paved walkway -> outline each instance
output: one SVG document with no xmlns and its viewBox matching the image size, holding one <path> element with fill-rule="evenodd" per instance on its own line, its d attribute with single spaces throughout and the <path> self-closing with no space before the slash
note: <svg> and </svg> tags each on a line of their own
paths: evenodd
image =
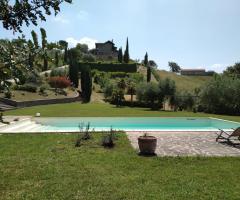
<svg viewBox="0 0 240 200">
<path fill-rule="evenodd" d="M 240 144 L 234 147 L 225 143 L 218 143 L 215 141 L 216 137 L 215 133 L 211 132 L 152 132 L 147 135 L 157 136 L 157 145 L 156 154 L 159 156 L 217 156 L 240 156 Z M 138 136 L 143 135 L 143 132 L 127 132 L 127 135 L 133 147 L 138 151 L 138 145 L 137 140 Z"/>
</svg>

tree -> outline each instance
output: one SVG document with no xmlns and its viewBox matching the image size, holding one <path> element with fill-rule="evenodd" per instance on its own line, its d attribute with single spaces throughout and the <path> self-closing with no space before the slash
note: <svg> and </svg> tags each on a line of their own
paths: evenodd
<svg viewBox="0 0 240 200">
<path fill-rule="evenodd" d="M 36 32 L 32 30 L 31 33 L 33 42 L 36 49 L 40 48 L 39 47 L 38 41 L 38 37 Z"/>
<path fill-rule="evenodd" d="M 130 58 L 129 53 L 129 46 L 128 39 L 127 37 L 126 47 L 123 60 L 124 60 L 125 63 L 129 63 Z"/>
<path fill-rule="evenodd" d="M 3 27 L 8 30 L 12 30 L 15 32 L 22 32 L 21 28 L 24 23 L 28 26 L 32 23 L 33 25 L 37 26 L 39 18 L 42 21 L 46 21 L 46 15 L 52 15 L 52 9 L 55 15 L 59 14 L 60 8 L 60 4 L 64 2 L 70 3 L 73 1 L 71 0 L 50 0 L 52 1 L 46 0 L 30 1 L 24 0 L 18 1 L 20 0 L 16 0 L 14 4 L 12 1 L 6 0 L 1 0 L 0 3 L 0 21 L 2 21 Z"/>
<path fill-rule="evenodd" d="M 55 53 L 55 64 L 57 68 L 59 65 L 59 55 L 57 51 Z"/>
<path fill-rule="evenodd" d="M 170 71 L 178 73 L 176 72 L 180 72 L 181 68 L 177 63 L 173 62 L 168 62 L 169 68 L 170 66 Z"/>
<path fill-rule="evenodd" d="M 240 63 L 238 63 L 240 62 L 236 63 L 232 66 L 229 66 L 224 72 L 224 74 L 228 76 L 232 76 L 235 77 L 240 78 Z"/>
<path fill-rule="evenodd" d="M 48 62 L 47 47 L 47 37 L 45 29 L 41 28 L 40 29 L 42 41 L 42 45 L 43 57 L 43 71 L 46 71 L 48 68 Z"/>
<path fill-rule="evenodd" d="M 69 77 L 75 88 L 78 88 L 79 84 L 79 80 L 78 73 L 79 73 L 77 61 L 78 61 L 77 59 L 78 53 L 76 49 L 74 48 L 69 50 Z"/>
<path fill-rule="evenodd" d="M 149 66 L 152 68 L 157 68 L 158 67 L 157 63 L 153 60 L 149 60 Z"/>
<path fill-rule="evenodd" d="M 79 43 L 76 45 L 77 50 L 78 49 L 83 53 L 88 54 L 88 45 Z"/>
<path fill-rule="evenodd" d="M 121 63 L 123 62 L 123 55 L 122 48 L 119 48 L 118 55 L 118 62 Z"/>
<path fill-rule="evenodd" d="M 144 63 L 145 67 L 147 67 L 149 62 L 148 61 L 148 54 L 147 51 L 144 57 Z"/>
<path fill-rule="evenodd" d="M 150 82 L 151 80 L 151 67 L 149 66 L 147 66 L 147 82 Z"/>
<path fill-rule="evenodd" d="M 147 67 L 147 82 L 150 82 L 151 80 L 151 68 L 149 64 L 148 58 L 148 54 L 146 51 L 146 55 L 145 53 L 143 64 L 144 62 L 145 67 Z"/>
<path fill-rule="evenodd" d="M 65 40 L 60 40 L 59 42 L 59 46 L 60 45 L 63 50 L 64 48 L 64 63 L 66 64 L 68 61 L 68 42 L 64 41 Z"/>
<path fill-rule="evenodd" d="M 131 96 L 131 104 L 133 101 L 133 95 L 135 94 L 136 90 L 136 85 L 133 81 L 129 81 L 131 82 L 128 82 L 127 87 L 128 92 Z"/>
<path fill-rule="evenodd" d="M 83 102 L 87 103 L 90 102 L 91 98 L 92 90 L 92 79 L 91 70 L 89 66 L 86 66 L 83 70 L 82 68 L 81 75 L 81 86 Z"/>
</svg>

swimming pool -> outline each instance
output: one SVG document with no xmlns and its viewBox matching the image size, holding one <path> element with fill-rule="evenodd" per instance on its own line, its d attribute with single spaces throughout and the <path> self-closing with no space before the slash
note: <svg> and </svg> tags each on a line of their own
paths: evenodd
<svg viewBox="0 0 240 200">
<path fill-rule="evenodd" d="M 126 117 L 68 117 L 60 118 L 62 117 L 54 118 L 35 118 L 36 122 L 45 126 L 43 131 L 50 132 L 54 131 L 65 132 L 74 132 L 79 131 L 79 124 L 87 125 L 87 123 L 90 123 L 90 129 L 94 128 L 97 131 L 108 131 L 111 127 L 115 130 L 134 131 L 215 131 L 219 129 L 230 130 L 230 129 L 239 127 L 240 123 L 229 121 L 213 118 L 203 118 L 181 117 Z"/>
</svg>

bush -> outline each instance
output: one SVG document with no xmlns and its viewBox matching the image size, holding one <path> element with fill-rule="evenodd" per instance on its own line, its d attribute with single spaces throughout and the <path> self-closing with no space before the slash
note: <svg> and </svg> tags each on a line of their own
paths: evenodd
<svg viewBox="0 0 240 200">
<path fill-rule="evenodd" d="M 17 85 L 13 88 L 16 90 L 24 91 L 36 93 L 37 91 L 37 86 L 36 86 L 32 84 L 26 84 L 22 85 Z"/>
<path fill-rule="evenodd" d="M 220 114 L 224 114 L 239 115 L 240 113 L 240 79 L 227 77 L 228 76 L 217 76 L 212 80 L 205 85 L 202 89 L 200 95 L 200 102 L 206 112 Z"/>
<path fill-rule="evenodd" d="M 63 77 L 68 75 L 68 70 L 66 69 L 60 68 L 56 68 L 52 70 L 50 74 L 50 77 Z"/>
<path fill-rule="evenodd" d="M 61 77 L 57 76 L 59 77 L 50 77 L 49 80 L 49 85 L 54 88 L 66 88 L 70 86 L 71 84 L 70 80 L 69 80 L 65 77 Z"/>
<path fill-rule="evenodd" d="M 39 91 L 39 92 L 43 94 L 43 92 L 44 94 L 46 90 L 49 89 L 49 85 L 48 84 L 44 84 L 40 86 Z"/>
</svg>

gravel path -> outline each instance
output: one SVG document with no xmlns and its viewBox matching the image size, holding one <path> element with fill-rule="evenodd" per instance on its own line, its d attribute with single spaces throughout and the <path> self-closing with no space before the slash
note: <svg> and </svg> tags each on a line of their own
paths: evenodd
<svg viewBox="0 0 240 200">
<path fill-rule="evenodd" d="M 223 142 L 219 143 L 215 141 L 216 138 L 216 134 L 212 132 L 152 132 L 147 134 L 157 137 L 157 145 L 156 154 L 159 156 L 240 156 L 240 145 L 236 145 L 234 146 L 227 144 Z M 127 132 L 127 135 L 133 147 L 138 151 L 138 145 L 137 140 L 138 136 L 143 135 L 143 132 Z"/>
</svg>

